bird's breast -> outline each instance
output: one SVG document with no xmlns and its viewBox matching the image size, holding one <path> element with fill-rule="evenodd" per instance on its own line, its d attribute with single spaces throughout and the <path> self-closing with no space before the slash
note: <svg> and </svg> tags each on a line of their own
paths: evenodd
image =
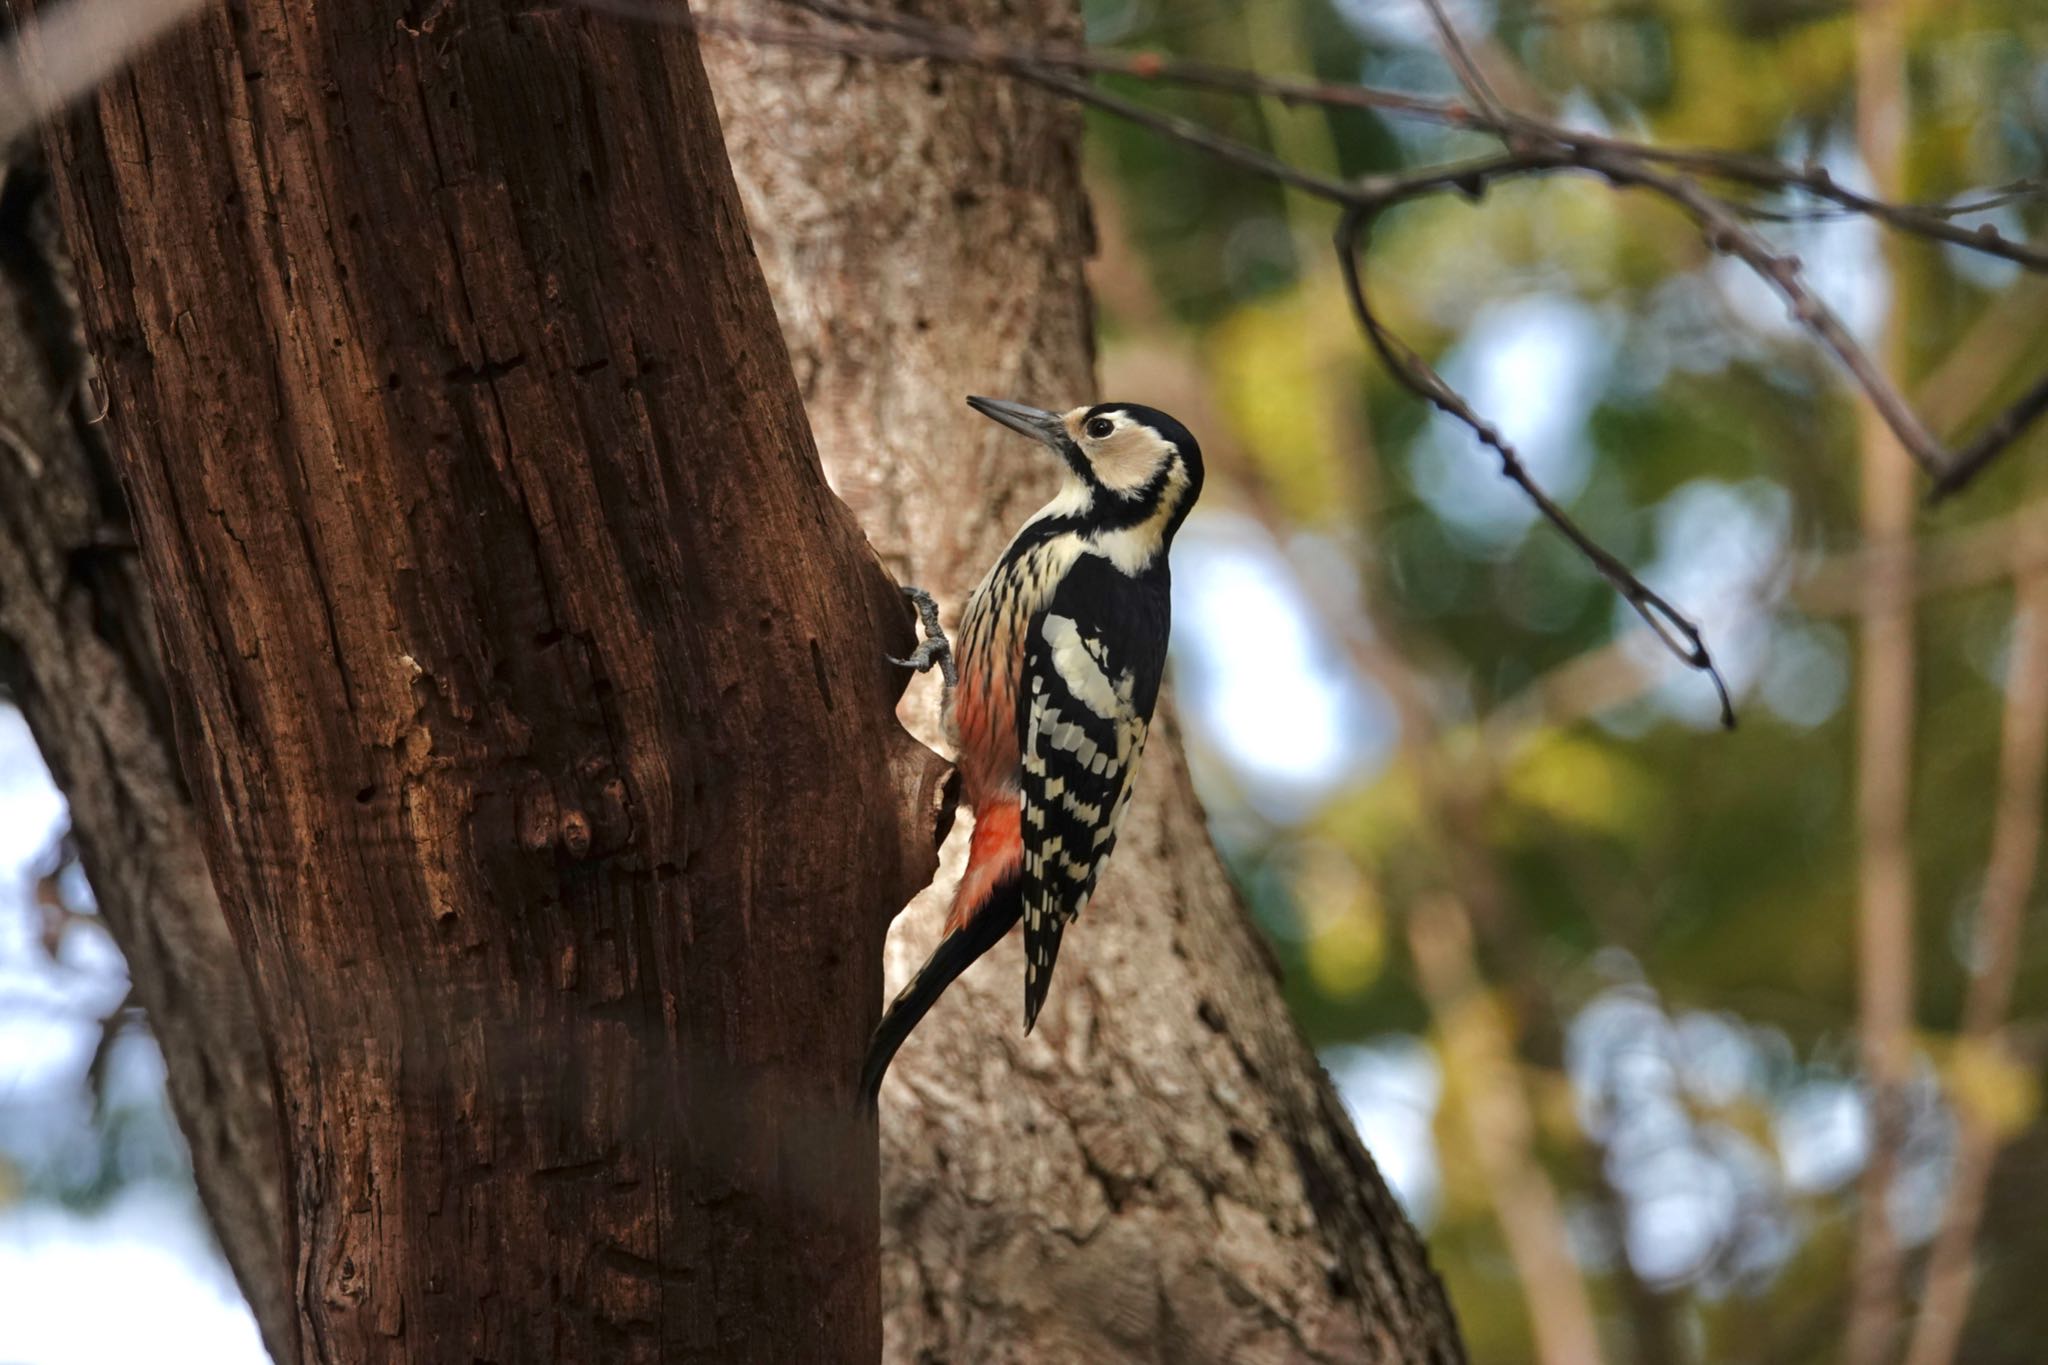
<svg viewBox="0 0 2048 1365">
<path fill-rule="evenodd" d="M 1077 536 L 1066 535 L 1029 544 L 1013 543 L 971 596 L 963 622 L 958 657 L 960 676 L 947 726 L 958 751 L 964 798 L 972 805 L 1015 796 L 1019 788 L 1020 749 L 1017 705 L 1028 625 L 1046 605 L 1084 547 Z"/>
</svg>

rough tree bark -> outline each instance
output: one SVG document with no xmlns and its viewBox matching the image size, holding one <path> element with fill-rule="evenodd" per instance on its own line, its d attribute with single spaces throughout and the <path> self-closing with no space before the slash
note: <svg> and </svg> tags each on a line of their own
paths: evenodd
<svg viewBox="0 0 2048 1365">
<path fill-rule="evenodd" d="M 849 1107 L 889 915 L 930 873 L 930 763 L 891 716 L 903 682 L 876 647 L 908 642 L 905 609 L 821 472 L 736 196 L 693 42 L 568 10 L 265 1 L 207 12 L 51 135 L 63 211 L 170 670 L 176 734 L 214 881 L 254 987 L 280 1110 L 299 1359 L 870 1359 L 877 1351 L 875 1134 Z"/>
<path fill-rule="evenodd" d="M 1140 806 L 1065 986 L 1074 998 L 1027 1046 L 1016 1036 L 1013 948 L 970 977 L 904 1055 L 885 1102 L 885 1306 L 889 1358 L 1457 1359 L 1455 1330 L 1419 1249 L 1282 1010 L 1267 965 L 1210 849 L 1176 747 L 1154 744 Z M 920 70 L 878 69 L 718 47 L 712 53 L 731 144 L 830 474 L 903 574 L 958 600 L 1005 534 L 1044 494 L 1046 471 L 958 405 L 970 387 L 1062 402 L 1090 389 L 1087 305 L 1078 270 L 1089 244 L 1076 166 L 1078 119 L 997 83 Z M 174 772 L 100 750 L 100 728 L 138 736 L 91 713 L 105 673 L 68 662 L 117 636 L 117 673 L 152 670 L 137 576 L 93 571 L 123 553 L 103 466 L 41 460 L 43 489 L 99 510 L 42 532 L 26 518 L 0 519 L 0 547 L 35 545 L 45 630 L 0 615 L 18 650 L 4 664 L 50 685 L 22 690 L 73 804 L 90 869 L 170 1059 L 174 1085 L 204 1098 L 183 1116 L 199 1157 L 206 1123 L 265 1112 L 261 1078 L 231 1064 L 247 1033 L 205 1032 L 205 980 L 238 981 L 198 885 L 192 909 L 161 890 L 190 847 L 172 835 L 124 850 L 133 821 L 117 804 L 81 800 L 81 771 L 165 823 L 191 822 Z M 281 1274 L 264 1276 L 264 1223 L 230 1216 L 264 1182 L 260 1142 L 199 1171 L 203 1192 L 257 1306 L 286 1303 Z M 952 0 L 944 17 L 1070 32 L 1071 6 L 1051 0 L 1016 7 Z M 889 968 L 898 977 L 935 931 L 932 895 L 898 923 Z M 20 470 L 0 454 L 0 497 L 12 508 Z M 150 944 L 164 943 L 161 987 L 150 989 Z M 112 880 L 102 869 L 118 853 L 135 874 Z M 55 759 L 64 744 L 101 769 Z"/>
<path fill-rule="evenodd" d="M 1438 1280 L 1281 1001 L 1272 966 L 1215 856 L 1171 726 L 1148 750 L 1137 799 L 1101 892 L 1072 936 L 1048 1009 L 1031 1039 L 1020 1034 L 1018 945 L 1005 943 L 957 985 L 899 1056 L 883 1098 L 884 1333 L 890 1360 L 1460 1360 L 1462 1353 Z M 1051 491 L 1049 463 L 963 406 L 969 391 L 1063 407 L 1095 396 L 1083 263 L 1091 249 L 1075 112 L 1009 83 L 951 71 L 870 65 L 711 40 L 706 47 L 735 168 L 828 473 L 901 579 L 935 589 L 953 613 L 1009 534 Z M 940 0 L 920 13 L 1017 36 L 1080 37 L 1072 0 Z M 935 941 L 947 880 L 900 918 L 889 949 L 892 989 Z M 769 19 L 787 14 L 758 0 L 724 0 L 712 12 Z M 933 739 L 929 684 L 914 720 Z"/>
</svg>

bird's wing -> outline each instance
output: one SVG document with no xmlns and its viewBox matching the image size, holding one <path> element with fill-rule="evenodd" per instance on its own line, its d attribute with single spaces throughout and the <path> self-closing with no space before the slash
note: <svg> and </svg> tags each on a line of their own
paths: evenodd
<svg viewBox="0 0 2048 1365">
<path fill-rule="evenodd" d="M 1117 828 L 1133 789 L 1131 778 L 1144 745 L 1165 657 L 1164 594 L 1145 594 L 1079 574 L 1030 622 L 1019 707 L 1026 970 L 1025 1023 L 1029 1031 L 1047 994 L 1064 926 L 1084 909 L 1115 842 Z"/>
</svg>

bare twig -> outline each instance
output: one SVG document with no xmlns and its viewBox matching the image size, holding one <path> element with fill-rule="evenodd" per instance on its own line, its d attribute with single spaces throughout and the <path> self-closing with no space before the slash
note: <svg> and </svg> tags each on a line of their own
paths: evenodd
<svg viewBox="0 0 2048 1365">
<path fill-rule="evenodd" d="M 92 1098 L 95 1113 L 103 1121 L 107 1111 L 107 1075 L 114 1046 L 129 1026 L 142 1017 L 139 1002 L 132 987 L 120 1004 L 100 1021 L 99 1034 L 87 1068 L 86 1077 L 87 1088 Z"/>
<path fill-rule="evenodd" d="M 1423 0 L 1448 63 L 1473 105 L 1492 126 L 1504 129 L 1512 123 L 1512 115 L 1493 90 L 1484 72 L 1450 19 L 1440 0 Z"/>
<path fill-rule="evenodd" d="M 2048 410 L 2048 375 L 2012 405 L 1986 425 L 1977 437 L 1953 455 L 1929 494 L 1930 502 L 1945 500 L 1970 482 L 2011 445 L 2029 427 Z"/>
<path fill-rule="evenodd" d="M 1356 207 L 1348 209 L 1337 230 L 1337 248 L 1346 288 L 1356 318 L 1388 368 L 1403 385 L 1467 427 L 1499 457 L 1502 474 L 1523 491 L 1540 513 L 1593 565 L 1678 659 L 1710 677 L 1720 700 L 1722 724 L 1732 728 L 1735 721 L 1730 695 L 1696 625 L 1670 602 L 1643 583 L 1631 570 L 1596 542 L 1536 483 L 1512 445 L 1424 360 L 1386 327 L 1368 302 L 1357 260 L 1359 242 L 1373 211 Z M 1404 192 L 1393 190 L 1389 201 Z"/>
<path fill-rule="evenodd" d="M 1907 234 L 1938 241 L 2013 262 L 2035 271 L 2048 271 L 2048 249 L 2008 239 L 1990 224 L 1967 228 L 1953 220 L 2045 193 L 2048 183 L 2032 178 L 1993 188 L 1976 200 L 1948 205 L 1897 203 L 1866 195 L 1840 184 L 1823 165 L 1799 167 L 1741 154 L 1684 149 L 1663 149 L 1573 133 L 1573 141 L 1594 145 L 1604 144 L 1706 178 L 1780 191 L 1798 191 L 1832 202 L 1836 209 L 1822 213 L 1837 217 L 1867 216 Z M 1814 218 L 1814 211 L 1777 214 L 1746 207 L 1751 216 L 1776 217 L 1791 221 Z"/>
</svg>

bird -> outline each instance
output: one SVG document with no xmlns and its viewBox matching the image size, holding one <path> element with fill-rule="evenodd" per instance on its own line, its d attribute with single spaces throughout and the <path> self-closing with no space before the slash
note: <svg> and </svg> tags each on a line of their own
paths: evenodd
<svg viewBox="0 0 2048 1365">
<path fill-rule="evenodd" d="M 1056 412 L 1009 401 L 969 396 L 975 411 L 1053 451 L 1063 475 L 1055 496 L 1024 523 L 969 598 L 954 646 L 939 629 L 937 603 L 922 589 L 904 588 L 923 620 L 926 636 L 914 655 L 892 661 L 921 671 L 938 664 L 947 681 L 943 721 L 956 751 L 962 803 L 974 814 L 968 861 L 935 950 L 887 1010 L 868 1044 L 860 1085 L 870 1110 L 878 1106 L 881 1083 L 898 1049 L 953 981 L 1021 921 L 1025 933 L 1024 1030 L 1031 1032 L 1047 996 L 1065 928 L 1087 905 L 1116 841 L 1159 692 L 1170 633 L 1169 549 L 1203 487 L 1202 456 L 1194 435 L 1167 413 L 1135 403 L 1107 402 Z"/>
</svg>

